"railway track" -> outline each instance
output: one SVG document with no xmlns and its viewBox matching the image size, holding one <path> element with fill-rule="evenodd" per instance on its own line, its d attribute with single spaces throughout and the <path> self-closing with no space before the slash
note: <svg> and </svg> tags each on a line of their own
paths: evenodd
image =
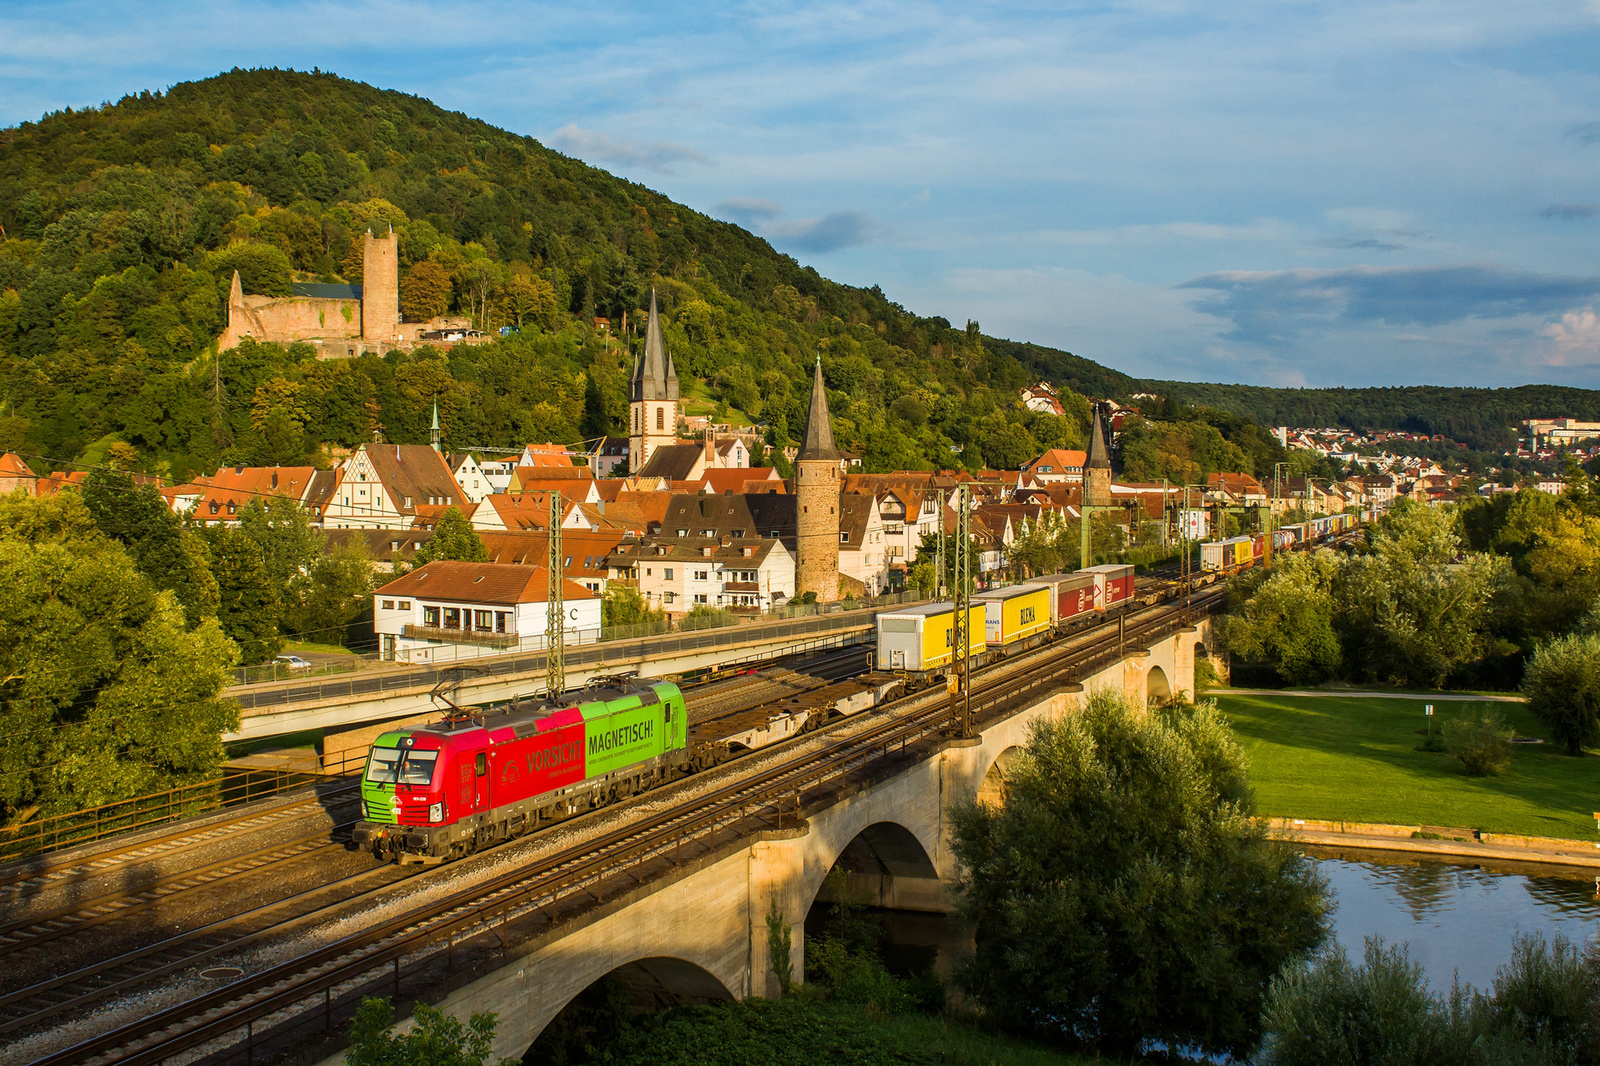
<svg viewBox="0 0 1600 1066">
<path fill-rule="evenodd" d="M 313 796 L 298 795 L 266 806 L 253 805 L 231 816 L 207 821 L 202 825 L 187 824 L 163 834 L 115 843 L 109 848 L 80 853 L 77 849 L 64 856 L 53 856 L 48 852 L 8 864 L 0 875 L 0 907 L 29 897 L 58 884 L 104 874 L 118 867 L 167 857 L 212 844 L 241 831 L 259 831 L 314 815 L 337 796 L 356 796 L 357 784 L 347 778 L 321 789 L 313 785 Z"/>
<path fill-rule="evenodd" d="M 949 717 L 944 694 L 924 691 L 764 753 L 774 757 L 750 772 L 739 762 L 648 794 L 646 799 L 671 801 L 675 789 L 697 793 L 661 810 L 557 851 L 535 871 L 520 866 L 401 912 L 352 934 L 36 1060 L 36 1066 L 112 1058 L 119 1063 L 153 1063 L 243 1029 L 253 1047 L 257 1022 L 273 1027 L 315 999 L 329 1025 L 335 994 L 345 1004 L 391 967 L 398 992 L 403 962 L 415 972 L 486 930 L 622 890 L 612 882 L 638 883 L 644 869 L 671 870 L 741 838 L 749 830 L 817 802 L 843 778 L 886 770 L 941 738 Z M 971 702 L 976 723 L 1005 714 L 1013 704 L 1121 657 L 1124 641 L 1140 641 L 1191 622 L 1221 601 L 1220 589 L 1197 594 L 1191 608 L 1155 608 L 1078 634 L 1064 656 L 1060 644 L 1004 662 L 976 676 Z M 120 960 L 108 960 L 96 975 L 66 975 L 50 988 L 36 991 L 65 997 L 5 1026 L 0 1032 L 18 1033 L 85 1005 L 69 992 L 75 981 L 101 980 L 90 1002 L 205 962 L 240 946 L 238 938 L 223 946 L 210 944 L 198 930 L 183 953 L 169 958 L 154 944 L 142 958 L 156 961 L 139 975 L 121 976 Z M 322 911 L 292 919 L 296 926 L 307 925 Z M 726 778 L 704 791 L 705 777 Z M 352 905 L 348 897 L 325 910 Z M 517 846 L 516 840 L 489 852 Z"/>
</svg>

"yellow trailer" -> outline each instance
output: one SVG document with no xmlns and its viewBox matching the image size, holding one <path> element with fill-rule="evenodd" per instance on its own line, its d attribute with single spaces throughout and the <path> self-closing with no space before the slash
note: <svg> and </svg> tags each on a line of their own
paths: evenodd
<svg viewBox="0 0 1600 1066">
<path fill-rule="evenodd" d="M 973 604 L 982 603 L 985 608 L 985 640 L 990 648 L 1008 646 L 1051 628 L 1050 589 L 1047 585 L 1021 584 L 978 594 L 972 597 Z"/>
<path fill-rule="evenodd" d="M 877 615 L 877 669 L 915 672 L 946 668 L 954 658 L 952 649 L 955 612 L 952 603 L 944 602 L 885 612 Z M 974 655 L 985 652 L 985 615 L 983 605 L 975 603 L 968 607 L 969 648 Z"/>
</svg>

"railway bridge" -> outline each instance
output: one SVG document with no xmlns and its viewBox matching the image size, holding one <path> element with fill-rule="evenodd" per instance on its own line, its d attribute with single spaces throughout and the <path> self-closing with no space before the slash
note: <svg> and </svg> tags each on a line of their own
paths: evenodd
<svg viewBox="0 0 1600 1066">
<path fill-rule="evenodd" d="M 461 1019 L 478 1010 L 498 1014 L 495 1056 L 521 1057 L 555 1016 L 593 983 L 610 976 L 641 1001 L 663 1005 L 776 994 L 778 982 L 770 961 L 768 914 L 775 909 L 790 928 L 793 977 L 804 978 L 804 919 L 835 865 L 843 869 L 854 886 L 886 909 L 948 911 L 948 887 L 957 873 L 948 811 L 958 797 L 996 795 L 1015 751 L 1038 719 L 1071 713 L 1090 692 L 1109 686 L 1138 703 L 1193 691 L 1195 656 L 1207 654 L 1210 617 L 1191 613 L 1112 649 L 1065 681 L 1062 674 L 977 716 L 973 736 L 964 738 L 931 731 L 897 760 L 886 739 L 882 759 L 842 773 L 813 793 L 798 786 L 787 807 L 781 792 L 763 820 L 730 823 L 720 845 L 714 842 L 690 861 L 676 861 L 652 874 L 644 857 L 621 878 L 595 879 L 577 906 L 565 909 L 554 896 L 545 904 L 543 921 L 520 939 L 509 936 L 491 961 L 457 970 L 421 995 Z M 327 1066 L 341 1062 L 342 1050 L 326 1059 Z"/>
</svg>

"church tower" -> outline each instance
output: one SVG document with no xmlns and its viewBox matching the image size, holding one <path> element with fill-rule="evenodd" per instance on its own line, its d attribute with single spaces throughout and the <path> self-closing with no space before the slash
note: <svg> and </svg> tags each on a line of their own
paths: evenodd
<svg viewBox="0 0 1600 1066">
<path fill-rule="evenodd" d="M 804 434 L 797 456 L 795 485 L 797 520 L 796 596 L 815 591 L 819 602 L 833 602 L 839 598 L 839 508 L 841 489 L 840 457 L 834 446 L 819 357 L 815 368 L 813 388 Z"/>
<path fill-rule="evenodd" d="M 652 288 L 644 352 L 636 358 L 630 384 L 630 428 L 628 462 L 630 473 L 638 474 L 657 447 L 677 443 L 679 383 L 671 357 L 666 352 L 659 322 L 655 293 Z"/>
<path fill-rule="evenodd" d="M 1092 507 L 1108 507 L 1112 505 L 1111 487 L 1112 473 L 1108 450 L 1102 430 L 1099 410 L 1096 406 L 1092 411 L 1092 430 L 1085 465 L 1082 499 L 1084 505 Z"/>
<path fill-rule="evenodd" d="M 361 334 L 364 340 L 384 345 L 391 344 L 398 339 L 400 322 L 397 239 L 391 226 L 387 234 L 375 237 L 369 228 L 363 239 L 362 315 Z"/>
</svg>

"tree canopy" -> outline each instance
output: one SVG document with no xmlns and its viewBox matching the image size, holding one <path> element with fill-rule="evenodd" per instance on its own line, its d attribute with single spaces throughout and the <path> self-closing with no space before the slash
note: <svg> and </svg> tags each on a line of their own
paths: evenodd
<svg viewBox="0 0 1600 1066">
<path fill-rule="evenodd" d="M 1222 719 L 1210 708 L 1140 712 L 1106 689 L 1070 717 L 1038 720 L 1006 776 L 1004 801 L 997 808 L 972 800 L 954 811 L 956 853 L 962 864 L 958 911 L 975 927 L 976 951 L 962 982 L 983 1009 L 1009 1028 L 1120 1058 L 1135 1055 L 1151 1043 L 1242 1055 L 1254 1046 L 1266 983 L 1285 963 L 1305 957 L 1325 937 L 1325 890 L 1306 856 L 1269 838 L 1264 823 L 1255 818 L 1243 759 Z"/>
</svg>

